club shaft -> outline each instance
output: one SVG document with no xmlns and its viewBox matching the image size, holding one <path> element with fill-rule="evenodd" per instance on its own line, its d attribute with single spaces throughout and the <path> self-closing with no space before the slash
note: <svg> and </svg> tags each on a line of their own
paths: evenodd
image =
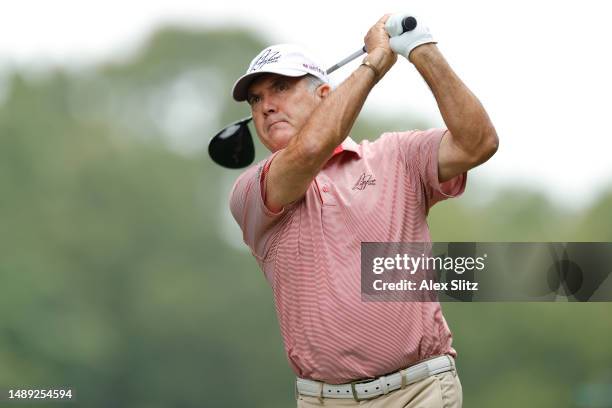
<svg viewBox="0 0 612 408">
<path fill-rule="evenodd" d="M 326 73 L 329 74 L 357 58 L 365 53 L 366 53 L 366 49 L 365 44 L 362 48 L 347 57 L 331 67 L 327 69 Z M 413 17 L 409 16 L 404 18 L 402 22 L 403 33 L 414 30 L 417 25 L 417 20 Z"/>
<path fill-rule="evenodd" d="M 330 74 L 341 67 L 352 61 L 366 52 L 365 50 L 365 46 L 364 46 L 336 64 L 331 67 L 327 69 L 326 74 Z"/>
</svg>

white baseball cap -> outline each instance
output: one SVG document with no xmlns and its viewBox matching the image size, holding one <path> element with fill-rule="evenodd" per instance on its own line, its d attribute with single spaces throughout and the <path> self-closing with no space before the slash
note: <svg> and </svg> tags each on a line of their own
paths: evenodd
<svg viewBox="0 0 612 408">
<path fill-rule="evenodd" d="M 325 82 L 330 83 L 324 69 L 311 58 L 306 50 L 298 45 L 290 44 L 277 44 L 269 47 L 260 52 L 251 62 L 245 74 L 236 81 L 233 87 L 232 94 L 235 101 L 245 101 L 247 97 L 247 89 L 255 78 L 264 73 L 274 73 L 286 76 L 295 77 L 303 76 L 307 74 L 311 74 Z"/>
</svg>

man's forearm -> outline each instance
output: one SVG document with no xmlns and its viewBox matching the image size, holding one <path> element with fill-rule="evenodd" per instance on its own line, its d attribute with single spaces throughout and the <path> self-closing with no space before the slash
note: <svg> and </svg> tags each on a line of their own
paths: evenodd
<svg viewBox="0 0 612 408">
<path fill-rule="evenodd" d="M 468 153 L 487 155 L 490 150 L 497 145 L 497 135 L 488 115 L 480 102 L 455 73 L 440 52 L 435 44 L 426 44 L 414 49 L 410 55 L 410 59 L 427 83 L 435 98 L 445 123 L 452 135 L 455 143 Z"/>
<path fill-rule="evenodd" d="M 312 115 L 303 128 L 289 144 L 288 149 L 299 149 L 300 157 L 307 160 L 307 166 L 317 172 L 331 156 L 334 150 L 348 135 L 369 93 L 376 82 L 375 74 L 370 68 L 361 66 L 355 71 L 315 109 Z"/>
</svg>

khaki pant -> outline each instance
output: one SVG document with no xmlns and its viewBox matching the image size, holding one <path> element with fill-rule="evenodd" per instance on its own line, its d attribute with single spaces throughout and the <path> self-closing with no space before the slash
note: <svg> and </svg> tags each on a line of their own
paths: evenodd
<svg viewBox="0 0 612 408">
<path fill-rule="evenodd" d="M 297 396 L 297 408 L 326 407 L 330 408 L 339 407 L 397 408 L 462 408 L 462 388 L 457 372 L 453 370 L 440 374 L 434 375 L 407 386 L 403 389 L 399 389 L 372 399 L 360 401 L 348 399 L 320 398 L 301 395 Z"/>
</svg>

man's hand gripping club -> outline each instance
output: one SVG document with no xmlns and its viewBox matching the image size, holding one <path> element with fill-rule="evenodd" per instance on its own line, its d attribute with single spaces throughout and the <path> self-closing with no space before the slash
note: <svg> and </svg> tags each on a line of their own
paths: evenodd
<svg viewBox="0 0 612 408">
<path fill-rule="evenodd" d="M 386 20 L 385 29 L 389 36 L 391 37 L 389 41 L 390 47 L 394 52 L 410 60 L 410 52 L 421 45 L 429 43 L 436 43 L 428 28 L 422 20 L 409 13 L 398 13 L 392 15 Z M 415 25 L 413 29 L 406 31 L 405 24 Z"/>
</svg>

